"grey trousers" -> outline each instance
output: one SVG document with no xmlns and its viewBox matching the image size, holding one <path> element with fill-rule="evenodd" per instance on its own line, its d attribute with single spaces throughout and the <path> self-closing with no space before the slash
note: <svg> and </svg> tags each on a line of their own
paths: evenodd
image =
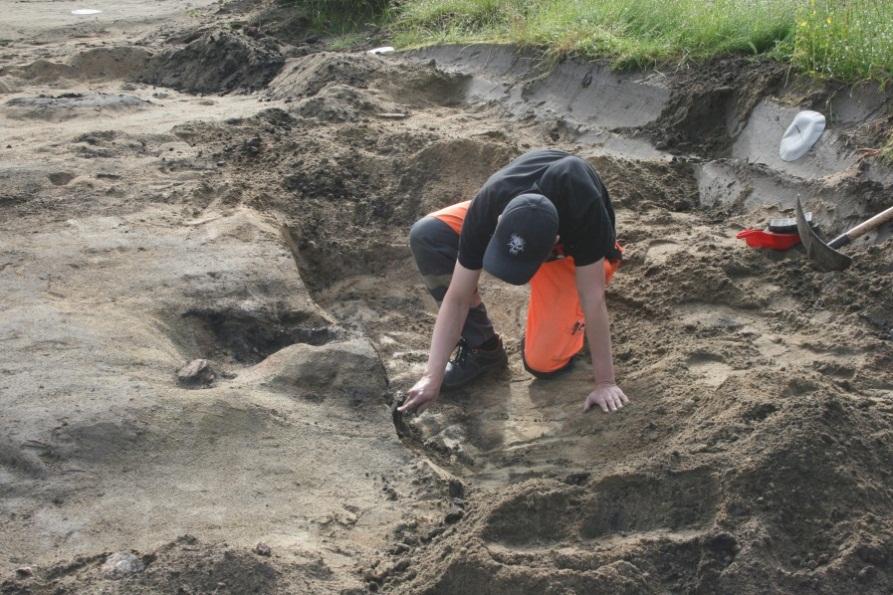
<svg viewBox="0 0 893 595">
<path fill-rule="evenodd" d="M 410 230 L 409 244 L 419 270 L 429 292 L 436 301 L 440 305 L 447 291 L 458 256 L 459 236 L 449 225 L 434 217 L 426 216 L 415 223 Z M 495 336 L 495 332 L 487 314 L 486 307 L 483 303 L 470 309 L 461 334 L 471 348 L 476 348 Z"/>
</svg>

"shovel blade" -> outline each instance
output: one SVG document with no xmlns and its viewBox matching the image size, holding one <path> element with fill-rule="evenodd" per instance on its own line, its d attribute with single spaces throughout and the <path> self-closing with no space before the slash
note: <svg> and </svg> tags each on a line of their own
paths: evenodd
<svg viewBox="0 0 893 595">
<path fill-rule="evenodd" d="M 799 198 L 797 198 L 797 230 L 808 256 L 819 269 L 826 271 L 837 271 L 845 269 L 851 264 L 852 260 L 849 256 L 845 255 L 830 247 L 821 239 L 806 219 Z"/>
</svg>

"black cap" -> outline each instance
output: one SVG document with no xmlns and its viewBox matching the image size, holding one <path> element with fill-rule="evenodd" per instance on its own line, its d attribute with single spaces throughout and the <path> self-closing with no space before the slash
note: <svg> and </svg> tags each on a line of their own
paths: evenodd
<svg viewBox="0 0 893 595">
<path fill-rule="evenodd" d="M 483 260 L 483 268 L 492 275 L 511 284 L 520 285 L 527 283 L 550 254 L 554 245 L 559 223 L 557 209 L 545 196 L 538 194 L 522 194 L 511 200 L 503 211 L 485 252 Z"/>
</svg>

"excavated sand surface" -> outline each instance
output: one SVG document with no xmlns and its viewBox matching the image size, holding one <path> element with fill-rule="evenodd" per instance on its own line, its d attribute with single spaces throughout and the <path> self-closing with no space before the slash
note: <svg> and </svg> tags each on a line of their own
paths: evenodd
<svg viewBox="0 0 893 595">
<path fill-rule="evenodd" d="M 846 109 L 832 89 L 785 81 L 771 65 L 716 63 L 698 73 L 613 75 L 602 66 L 568 62 L 545 74 L 531 55 L 505 48 L 439 49 L 399 57 L 329 52 L 286 44 L 265 3 L 245 3 L 72 25 L 67 4 L 50 18 L 47 3 L 17 4 L 42 15 L 10 35 L 0 79 L 0 442 L 0 590 L 4 593 L 638 593 L 891 592 L 893 581 L 893 243 L 887 228 L 847 248 L 855 264 L 842 273 L 818 273 L 799 249 L 772 254 L 745 248 L 734 233 L 788 211 L 795 195 L 809 195 L 826 234 L 889 205 L 889 171 L 853 152 L 853 142 L 886 122 L 885 97 Z M 617 414 L 581 413 L 591 372 L 584 356 L 567 376 L 547 382 L 529 377 L 518 358 L 527 291 L 485 278 L 481 292 L 510 352 L 510 368 L 473 387 L 445 395 L 428 413 L 403 417 L 390 410 L 423 369 L 435 312 L 410 259 L 405 237 L 412 222 L 429 211 L 468 198 L 493 171 L 532 146 L 559 146 L 590 159 L 611 191 L 626 259 L 608 293 L 618 378 L 633 402 Z M 791 170 L 768 155 L 772 117 L 827 98 L 841 114 L 825 147 Z M 192 387 L 178 385 L 177 370 L 201 357 L 214 372 Z"/>
</svg>

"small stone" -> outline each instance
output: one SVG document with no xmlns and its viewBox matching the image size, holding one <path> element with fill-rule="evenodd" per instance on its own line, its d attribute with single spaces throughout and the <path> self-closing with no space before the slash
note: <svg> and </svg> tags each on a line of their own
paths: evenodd
<svg viewBox="0 0 893 595">
<path fill-rule="evenodd" d="M 858 573 L 858 578 L 861 582 L 865 582 L 869 581 L 874 578 L 876 571 L 875 567 L 869 566 L 864 566 Z"/>
<path fill-rule="evenodd" d="M 457 498 L 462 499 L 465 495 L 465 488 L 464 484 L 460 481 L 456 479 L 450 479 L 448 485 L 450 497 L 455 499 Z"/>
<path fill-rule="evenodd" d="M 272 551 L 270 546 L 262 542 L 260 542 L 255 546 L 254 551 L 257 555 L 268 557 L 272 555 Z"/>
<path fill-rule="evenodd" d="M 884 566 L 887 562 L 887 555 L 884 550 L 877 545 L 872 543 L 861 543 L 855 549 L 855 553 L 858 558 L 867 563 L 874 566 Z"/>
<path fill-rule="evenodd" d="M 421 538 L 423 543 L 428 543 L 443 533 L 445 527 L 437 526 L 428 531 L 428 533 Z"/>
<path fill-rule="evenodd" d="M 445 516 L 444 521 L 447 524 L 454 524 L 463 518 L 464 512 L 461 508 L 457 507 L 453 507 L 447 515 Z"/>
<path fill-rule="evenodd" d="M 188 363 L 177 372 L 177 381 L 179 385 L 192 388 L 211 385 L 216 378 L 217 375 L 211 367 L 209 362 L 204 359 L 196 359 Z"/>
<path fill-rule="evenodd" d="M 564 480 L 565 483 L 572 485 L 583 485 L 590 478 L 591 474 L 586 472 L 581 472 L 577 473 L 572 473 L 567 476 Z"/>
<path fill-rule="evenodd" d="M 33 571 L 31 567 L 21 567 L 16 569 L 16 576 L 21 579 L 26 578 L 33 576 Z"/>
<path fill-rule="evenodd" d="M 119 578 L 145 570 L 145 565 L 142 560 L 131 552 L 119 552 L 109 556 L 106 560 L 102 567 L 102 571 L 111 578 Z"/>
</svg>

